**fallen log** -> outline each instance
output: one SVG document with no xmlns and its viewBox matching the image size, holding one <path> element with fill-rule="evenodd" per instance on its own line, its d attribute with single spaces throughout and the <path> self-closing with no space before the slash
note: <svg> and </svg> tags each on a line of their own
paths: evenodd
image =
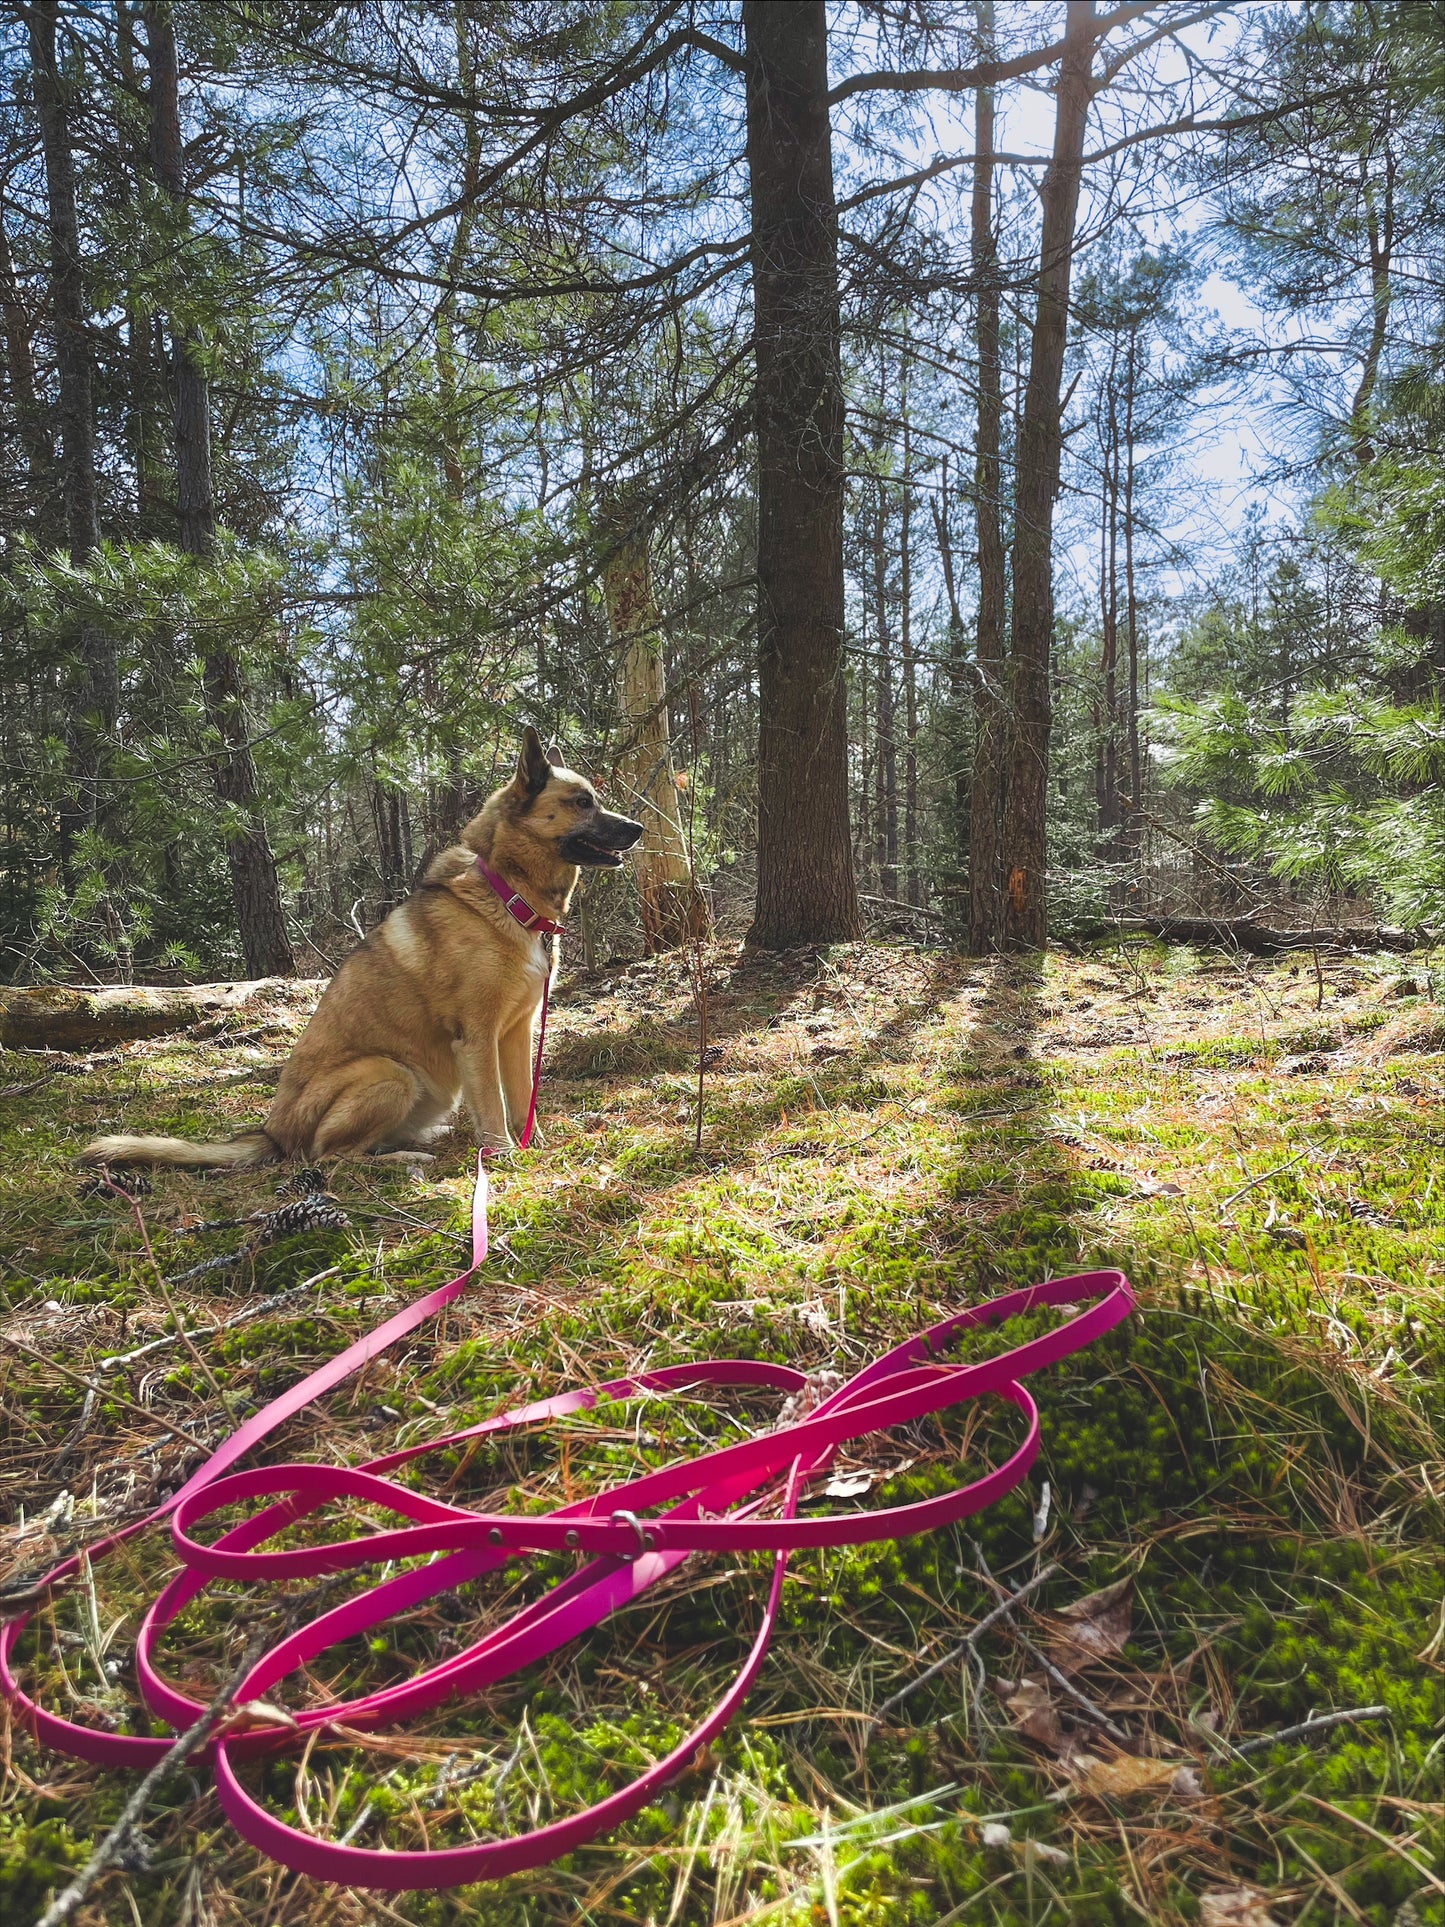
<svg viewBox="0 0 1445 1927">
<path fill-rule="evenodd" d="M 93 989 L 60 986 L 0 987 L 0 1044 L 8 1048 L 48 1048 L 71 1050 L 158 1036 L 229 1016 L 278 997 L 290 1004 L 310 997 L 325 980 L 268 979 L 179 987 L 116 986 Z"/>
<path fill-rule="evenodd" d="M 1129 917 L 1107 922 L 1102 920 L 1074 933 L 1086 939 L 1125 936 L 1153 936 L 1167 941 L 1241 949 L 1257 956 L 1286 951 L 1344 949 L 1404 953 L 1439 942 L 1439 933 L 1425 930 L 1407 930 L 1393 926 L 1285 929 L 1268 926 L 1247 916 L 1233 919 L 1194 917 Z"/>
</svg>

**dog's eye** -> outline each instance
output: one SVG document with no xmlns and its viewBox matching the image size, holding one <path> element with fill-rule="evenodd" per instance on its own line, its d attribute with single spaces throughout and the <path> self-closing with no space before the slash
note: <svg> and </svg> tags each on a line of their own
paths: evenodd
<svg viewBox="0 0 1445 1927">
<path fill-rule="evenodd" d="M 585 794 L 578 794 L 572 799 L 574 807 L 581 809 L 591 809 L 594 805 L 594 799 Z"/>
</svg>

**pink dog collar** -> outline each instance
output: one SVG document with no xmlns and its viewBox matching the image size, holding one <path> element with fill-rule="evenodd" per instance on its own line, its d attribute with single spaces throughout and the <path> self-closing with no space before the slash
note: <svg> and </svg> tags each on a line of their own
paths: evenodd
<svg viewBox="0 0 1445 1927">
<path fill-rule="evenodd" d="M 518 892 L 512 891 L 504 880 L 486 864 L 479 854 L 476 858 L 476 869 L 501 901 L 505 910 L 526 930 L 548 935 L 560 935 L 564 927 L 561 923 L 544 917 L 532 907 Z"/>
</svg>

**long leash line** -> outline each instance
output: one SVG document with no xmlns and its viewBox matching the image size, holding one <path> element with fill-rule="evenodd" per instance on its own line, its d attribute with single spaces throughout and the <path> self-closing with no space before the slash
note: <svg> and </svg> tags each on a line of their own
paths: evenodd
<svg viewBox="0 0 1445 1927">
<path fill-rule="evenodd" d="M 385 1476 L 412 1461 L 492 1434 L 592 1410 L 599 1401 L 697 1387 L 761 1387 L 796 1397 L 811 1386 L 805 1372 L 765 1361 L 734 1359 L 667 1367 L 559 1394 L 349 1469 L 295 1463 L 231 1470 L 256 1444 L 453 1302 L 488 1257 L 486 1150 L 480 1151 L 472 1195 L 472 1262 L 457 1276 L 396 1313 L 244 1422 L 152 1513 L 60 1562 L 38 1585 L 53 1586 L 168 1517 L 182 1568 L 147 1609 L 135 1646 L 137 1681 L 146 1711 L 182 1732 L 206 1711 L 160 1672 L 155 1653 L 164 1631 L 217 1578 L 247 1582 L 328 1575 L 431 1555 L 429 1562 L 380 1581 L 284 1637 L 255 1663 L 233 1696 L 240 1709 L 334 1645 L 533 1551 L 580 1551 L 590 1561 L 466 1649 L 389 1688 L 299 1713 L 294 1728 L 221 1732 L 209 1748 L 222 1807 L 239 1835 L 282 1866 L 323 1880 L 389 1891 L 448 1888 L 546 1865 L 636 1814 L 726 1726 L 741 1707 L 770 1649 L 789 1555 L 800 1548 L 874 1543 L 939 1528 L 991 1505 L 1021 1482 L 1040 1450 L 1039 1409 L 1020 1380 L 1101 1337 L 1130 1314 L 1135 1296 L 1122 1271 L 1095 1271 L 1020 1289 L 948 1317 L 885 1353 L 805 1414 L 773 1431 L 645 1474 L 543 1515 L 482 1513 L 427 1497 Z M 304 1744 L 321 1728 L 390 1726 L 464 1694 L 474 1696 L 593 1629 L 701 1550 L 772 1553 L 772 1577 L 755 1640 L 732 1685 L 681 1744 L 626 1786 L 581 1812 L 510 1838 L 432 1851 L 384 1851 L 322 1840 L 280 1820 L 245 1787 L 237 1765 Z M 798 1518 L 803 1490 L 829 1468 L 840 1445 L 990 1393 L 1018 1407 L 1027 1421 L 1027 1436 L 1006 1461 L 976 1481 L 930 1499 L 886 1509 Z M 116 1734 L 68 1720 L 42 1707 L 21 1685 L 14 1658 L 30 1614 L 0 1631 L 0 1689 L 39 1742 L 101 1766 L 149 1769 L 172 1748 L 169 1738 Z M 259 1550 L 282 1530 L 341 1498 L 378 1504 L 410 1524 L 287 1551 Z M 1050 1332 L 978 1365 L 951 1365 L 940 1356 L 963 1332 L 1044 1306 L 1069 1308 L 1074 1314 Z M 214 1513 L 254 1498 L 270 1502 L 208 1543 L 193 1531 Z M 550 988 L 550 969 L 543 997 L 523 1149 L 533 1138 Z"/>
</svg>

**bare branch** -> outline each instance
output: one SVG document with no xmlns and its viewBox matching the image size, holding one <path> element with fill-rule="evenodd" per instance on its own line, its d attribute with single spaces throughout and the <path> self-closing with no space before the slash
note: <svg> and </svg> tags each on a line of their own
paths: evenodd
<svg viewBox="0 0 1445 1927">
<path fill-rule="evenodd" d="M 913 93 L 929 91 L 966 92 L 982 86 L 995 86 L 1052 64 L 1062 56 L 1065 43 L 1061 40 L 1003 62 L 982 62 L 968 68 L 922 70 L 906 73 L 875 71 L 855 75 L 830 90 L 827 101 L 830 106 L 863 92 Z M 1129 0 L 1096 19 L 1092 31 L 1095 39 L 1103 39 L 1116 27 L 1162 6 L 1167 0 Z"/>
</svg>

